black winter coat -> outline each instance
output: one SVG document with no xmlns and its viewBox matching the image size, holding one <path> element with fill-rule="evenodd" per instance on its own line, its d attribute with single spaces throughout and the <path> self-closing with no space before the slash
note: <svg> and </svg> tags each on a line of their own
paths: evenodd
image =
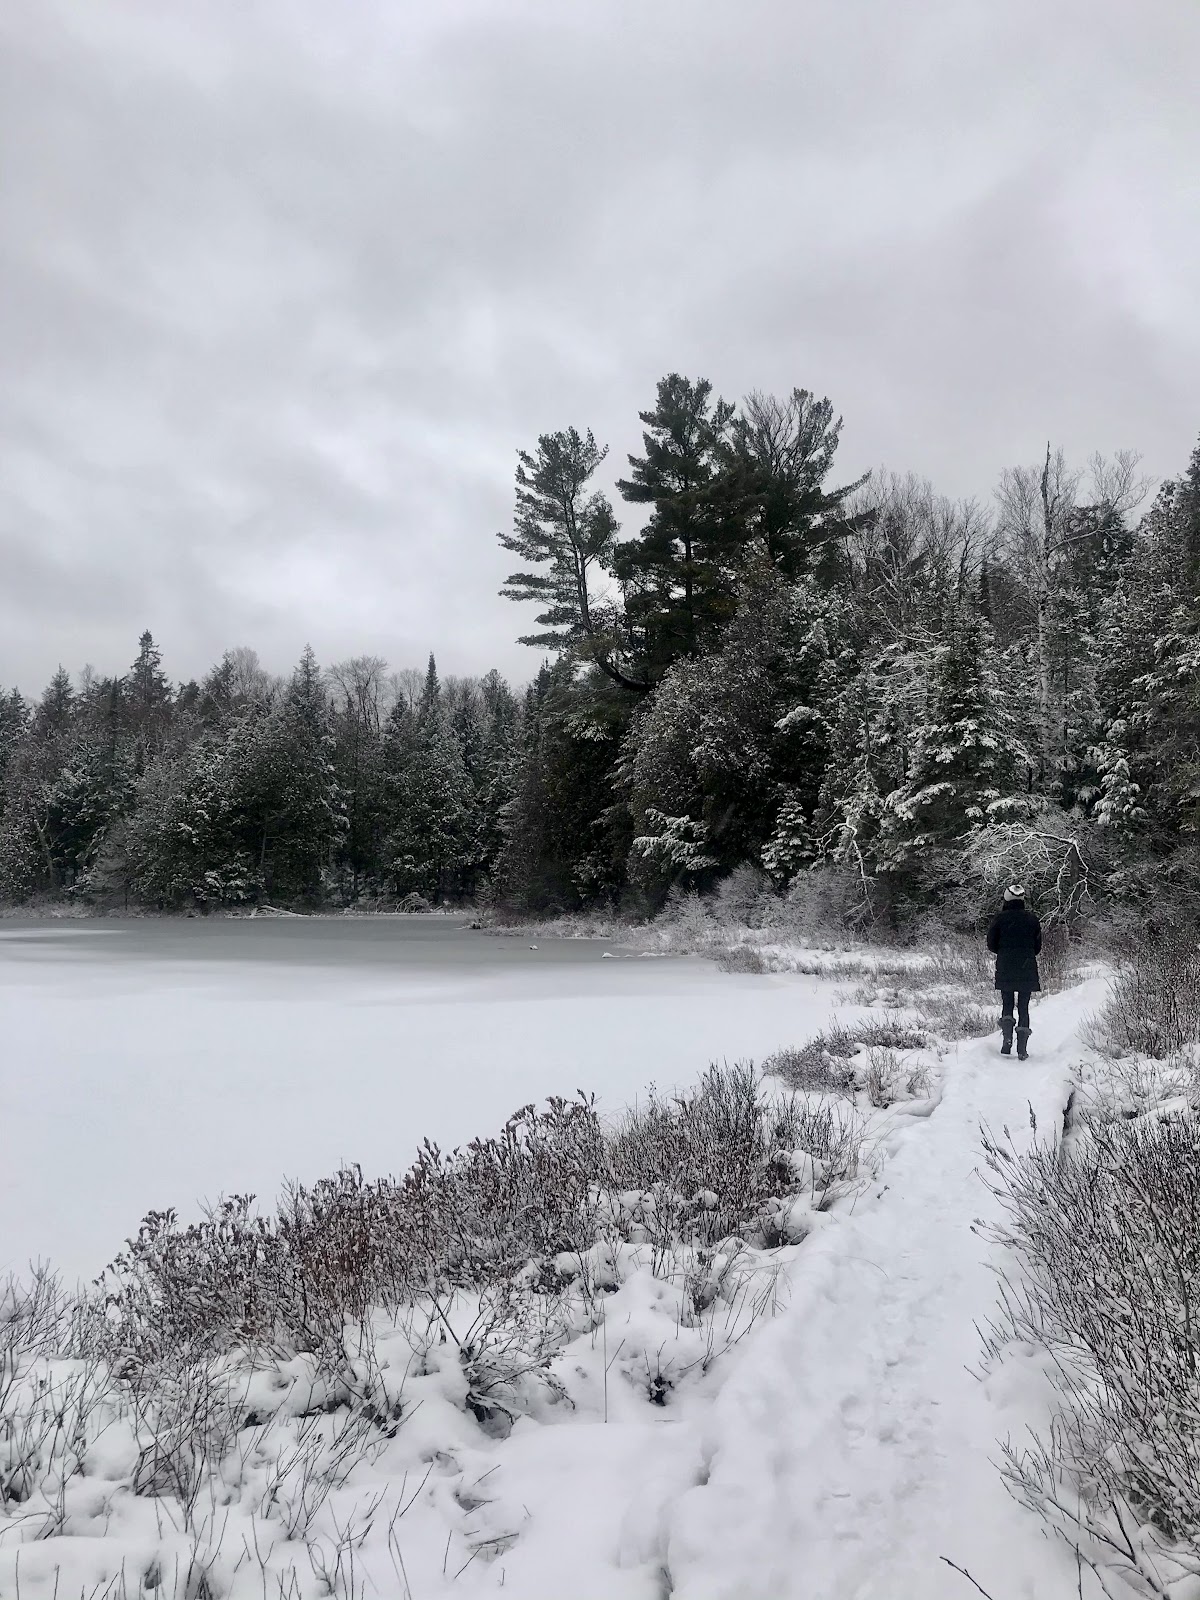
<svg viewBox="0 0 1200 1600">
<path fill-rule="evenodd" d="M 1040 920 L 1022 901 L 1011 901 L 1006 904 L 990 925 L 987 935 L 988 949 L 996 955 L 995 988 L 999 990 L 1038 991 L 1041 987 L 1036 957 L 1043 947 Z"/>
</svg>

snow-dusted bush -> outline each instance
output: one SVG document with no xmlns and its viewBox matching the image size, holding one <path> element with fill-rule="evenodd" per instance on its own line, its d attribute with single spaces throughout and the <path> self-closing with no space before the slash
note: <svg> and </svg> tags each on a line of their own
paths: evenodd
<svg viewBox="0 0 1200 1600">
<path fill-rule="evenodd" d="M 852 1090 L 855 1076 L 851 1062 L 857 1050 L 857 1041 L 846 1027 L 834 1026 L 828 1030 L 819 1032 L 800 1046 L 784 1048 L 771 1054 L 762 1065 L 766 1073 L 779 1077 L 790 1089 L 807 1092 L 846 1094 Z"/>
<path fill-rule="evenodd" d="M 848 929 L 865 936 L 876 932 L 885 898 L 877 883 L 849 866 L 827 860 L 798 874 L 780 900 L 779 909 L 772 920 L 798 936 L 819 939 L 835 935 L 844 936 Z"/>
<path fill-rule="evenodd" d="M 868 1052 L 868 1065 L 865 1078 L 865 1090 L 871 1105 L 878 1109 L 886 1109 L 899 1101 L 926 1098 L 929 1088 L 929 1068 L 922 1062 L 905 1062 L 894 1049 L 886 1047 L 873 1047 Z"/>
<path fill-rule="evenodd" d="M 756 926 L 763 917 L 770 918 L 777 899 L 771 891 L 770 880 L 762 870 L 748 863 L 736 868 L 716 885 L 710 901 L 712 915 L 723 927 Z"/>
<path fill-rule="evenodd" d="M 995 1000 L 988 1004 L 953 986 L 917 991 L 907 998 L 923 1024 L 933 1032 L 946 1039 L 960 1039 L 985 1036 L 994 1031 L 997 1025 L 997 1010 Z"/>
<path fill-rule="evenodd" d="M 764 1072 L 778 1077 L 791 1089 L 810 1092 L 848 1094 L 861 1082 L 866 1082 L 855 1058 L 870 1050 L 921 1050 L 929 1044 L 928 1036 L 918 1027 L 895 1016 L 889 1015 L 882 1018 L 871 1017 L 839 1025 L 818 1033 L 799 1047 L 788 1047 L 774 1053 L 764 1061 Z"/>
<path fill-rule="evenodd" d="M 720 970 L 732 973 L 757 975 L 769 972 L 771 968 L 761 951 L 751 944 L 735 944 L 720 952 L 715 959 Z"/>
<path fill-rule="evenodd" d="M 988 1141 L 989 1162 L 1008 1217 L 1002 1239 L 1016 1257 L 989 1349 L 995 1361 L 1014 1345 L 1046 1351 L 1059 1403 L 1051 1435 L 1026 1447 L 1009 1444 L 1004 1468 L 1011 1489 L 1100 1567 L 1114 1565 L 1140 1577 L 1143 1592 L 1166 1596 L 1183 1573 L 1200 1578 L 1200 1458 L 1195 1450 L 1200 1407 L 1200 1126 L 1184 1101 L 1132 1118 L 1101 1106 L 1087 1114 L 1067 1140 L 1041 1144 L 1019 1159 L 1002 1143 Z"/>
<path fill-rule="evenodd" d="M 1102 1051 L 1116 1055 L 1139 1054 L 1160 1058 L 1171 1056 L 1200 1041 L 1200 950 L 1195 927 L 1177 922 L 1145 929 L 1138 938 L 1129 938 L 1105 1005 L 1089 1027 L 1089 1042 Z"/>
<path fill-rule="evenodd" d="M 824 1125 L 818 1129 L 797 1100 L 772 1101 L 764 1094 L 758 1073 L 749 1065 L 710 1069 L 693 1092 L 664 1100 L 654 1093 L 641 1105 L 627 1111 L 608 1138 L 606 1178 L 624 1206 L 634 1205 L 636 1239 L 668 1243 L 678 1240 L 708 1245 L 736 1233 L 754 1233 L 770 1210 L 805 1185 L 821 1195 L 853 1169 L 849 1154 L 837 1170 L 831 1160 L 834 1143 Z"/>
<path fill-rule="evenodd" d="M 712 1067 L 694 1090 L 666 1101 L 655 1094 L 606 1130 L 590 1098 L 522 1107 L 498 1135 L 447 1154 L 427 1142 L 405 1178 L 367 1181 L 355 1166 L 311 1186 L 291 1185 L 274 1218 L 253 1213 L 251 1196 L 232 1196 L 196 1223 L 181 1226 L 174 1212 L 152 1213 L 105 1273 L 101 1345 L 120 1376 L 132 1383 L 179 1358 L 195 1365 L 232 1352 L 264 1350 L 285 1358 L 311 1353 L 332 1385 L 345 1384 L 344 1332 L 381 1307 L 393 1316 L 413 1307 L 448 1324 L 447 1305 L 473 1295 L 493 1350 L 556 1325 L 561 1259 L 583 1259 L 599 1242 L 652 1243 L 660 1254 L 733 1236 L 760 1237 L 765 1213 L 804 1188 L 821 1195 L 853 1170 L 856 1153 L 848 1130 L 814 1124 L 812 1110 L 767 1096 L 753 1067 Z M 550 1296 L 531 1310 L 529 1295 Z M 480 1346 L 473 1332 L 463 1346 Z"/>
<path fill-rule="evenodd" d="M 427 1591 L 476 1557 L 505 1549 L 521 1519 L 519 1505 L 481 1530 L 469 1517 L 488 1500 L 479 1453 L 520 1419 L 564 1420 L 576 1408 L 592 1419 L 671 1405 L 677 1389 L 703 1374 L 779 1303 L 780 1247 L 799 1245 L 858 1172 L 864 1121 L 854 1108 L 772 1094 L 753 1067 L 713 1067 L 690 1092 L 657 1096 L 607 1125 L 587 1097 L 519 1110 L 498 1136 L 445 1155 L 428 1143 L 404 1178 L 369 1181 L 353 1166 L 314 1186 L 292 1185 L 273 1217 L 255 1213 L 251 1196 L 233 1196 L 185 1227 L 171 1210 L 152 1214 L 83 1301 L 62 1295 L 49 1275 L 0 1292 L 0 1594 L 18 1572 L 29 1600 L 86 1593 L 121 1600 L 150 1591 L 168 1600 L 304 1600 L 324 1593 L 361 1600 L 360 1551 L 369 1552 L 377 1588 L 407 1592 L 394 1524 L 415 1506 Z"/>
</svg>

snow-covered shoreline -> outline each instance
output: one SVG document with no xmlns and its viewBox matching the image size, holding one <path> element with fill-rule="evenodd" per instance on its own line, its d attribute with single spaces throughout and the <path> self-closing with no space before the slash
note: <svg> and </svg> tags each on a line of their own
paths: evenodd
<svg viewBox="0 0 1200 1600">
<path fill-rule="evenodd" d="M 951 1349 L 965 1354 L 993 1279 L 967 1213 L 987 1205 L 987 1190 L 972 1177 L 979 1160 L 977 1117 L 1020 1122 L 1028 1095 L 1061 1113 L 1065 1064 L 1081 998 L 1078 993 L 1043 1001 L 1036 1019 L 1044 1058 L 1019 1069 L 991 1058 L 995 1040 L 861 1053 L 840 1092 L 801 1095 L 815 1110 L 830 1100 L 859 1121 L 863 1166 L 821 1204 L 791 1204 L 778 1216 L 779 1241 L 717 1252 L 704 1269 L 719 1274 L 702 1313 L 691 1298 L 698 1258 L 662 1255 L 644 1197 L 626 1195 L 604 1256 L 581 1263 L 580 1326 L 555 1349 L 548 1388 L 524 1381 L 511 1430 L 501 1439 L 471 1408 L 462 1345 L 481 1309 L 468 1296 L 455 1302 L 442 1335 L 423 1318 L 371 1315 L 367 1341 L 347 1342 L 348 1388 L 314 1393 L 311 1359 L 298 1355 L 254 1362 L 230 1445 L 188 1509 L 160 1484 L 134 1492 L 146 1427 L 91 1395 L 90 1438 L 71 1475 L 48 1460 L 51 1501 L 23 1500 L 0 1525 L 0 1594 L 20 1576 L 23 1600 L 91 1593 L 124 1600 L 154 1575 L 161 1595 L 195 1594 L 202 1570 L 214 1600 L 364 1593 L 422 1596 L 496 1589 L 541 1600 L 571 1592 L 585 1600 L 658 1600 L 663 1593 L 728 1600 L 752 1594 L 923 1596 L 961 1593 L 941 1554 L 982 1567 L 977 1578 L 1060 1571 L 1035 1518 L 1012 1507 L 993 1468 L 970 1468 L 971 1514 L 993 1528 L 942 1549 L 881 1511 L 929 1477 L 929 1494 L 958 1492 L 957 1452 L 987 1451 L 991 1410 L 972 1401 L 971 1428 L 941 1436 L 926 1407 Z M 675 986 L 688 971 L 692 1008 L 705 987 L 724 998 L 788 996 L 804 1008 L 789 1044 L 822 1030 L 848 995 L 829 977 L 736 977 L 673 962 L 652 966 Z M 77 1364 L 53 1369 L 59 1398 L 92 1382 Z M 908 1386 L 883 1412 L 865 1362 L 880 1363 L 881 1387 Z M 858 1495 L 851 1478 L 867 1461 L 871 1486 Z M 607 963 L 604 974 L 645 972 L 639 963 Z M 1027 1592 L 1063 1600 L 1075 1589 L 1044 1586 Z M 928 1088 L 915 1098 L 900 1085 L 924 1073 Z M 921 1354 L 918 1329 L 937 1330 L 938 1344 Z M 886 1094 L 885 1058 L 904 1067 Z M 1009 1568 L 987 1572 L 1001 1544 Z"/>
</svg>

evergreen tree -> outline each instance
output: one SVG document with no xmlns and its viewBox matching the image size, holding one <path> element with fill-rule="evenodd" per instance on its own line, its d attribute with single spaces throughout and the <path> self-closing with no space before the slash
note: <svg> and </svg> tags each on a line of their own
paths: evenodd
<svg viewBox="0 0 1200 1600">
<path fill-rule="evenodd" d="M 336 780 L 326 698 L 321 676 L 311 649 L 307 646 L 284 695 L 270 707 L 253 706 L 229 724 L 226 736 L 233 829 L 237 855 L 250 863 L 250 872 L 260 899 L 317 900 L 325 892 L 324 876 L 345 826 L 344 811 Z"/>
<path fill-rule="evenodd" d="M 424 683 L 418 704 L 417 713 L 418 724 L 423 727 L 438 719 L 442 713 L 441 688 L 434 655 L 431 651 L 428 661 Z"/>
<path fill-rule="evenodd" d="M 1196 446 L 1184 477 L 1165 483 L 1139 530 L 1133 547 L 1104 606 L 1103 651 L 1106 664 L 1101 693 L 1109 724 L 1098 762 L 1124 798 L 1110 800 L 1103 811 L 1107 820 L 1121 807 L 1129 813 L 1128 785 L 1132 785 L 1163 850 L 1180 830 L 1191 835 L 1200 827 L 1200 445 Z"/>
<path fill-rule="evenodd" d="M 60 664 L 43 694 L 36 713 L 35 724 L 37 731 L 44 736 L 55 736 L 65 732 L 70 723 L 75 704 L 75 692 L 68 673 Z"/>
<path fill-rule="evenodd" d="M 781 806 L 787 802 L 791 819 L 814 816 L 831 732 L 826 713 L 840 683 L 844 620 L 840 603 L 809 581 L 791 585 L 769 569 L 748 577 L 740 608 L 715 655 L 676 664 L 631 729 L 627 761 L 637 857 L 654 865 L 647 887 L 661 894 L 686 858 L 693 881 L 704 881 L 743 862 L 762 863 L 764 851 L 776 837 Z"/>
<path fill-rule="evenodd" d="M 630 839 L 628 811 L 613 792 L 613 773 L 628 715 L 627 698 L 597 675 L 580 685 L 574 682 L 568 663 L 544 666 L 525 696 L 511 778 L 512 797 L 501 816 L 505 838 L 496 873 L 499 891 L 506 902 L 526 911 L 575 909 L 584 904 L 614 904 L 623 894 Z"/>
<path fill-rule="evenodd" d="M 616 485 L 625 501 L 654 507 L 640 536 L 616 545 L 614 568 L 624 588 L 626 619 L 641 642 L 642 671 L 654 681 L 677 659 L 711 651 L 735 609 L 733 586 L 738 554 L 737 535 L 728 503 L 723 504 L 720 455 L 734 415 L 734 406 L 712 396 L 712 384 L 704 379 L 693 382 L 674 372 L 658 382 L 655 407 L 639 414 L 644 427 L 642 456 L 629 456 L 630 476 Z"/>
<path fill-rule="evenodd" d="M 152 763 L 139 782 L 137 801 L 124 842 L 127 879 L 139 898 L 161 906 L 198 905 L 202 907 L 252 900 L 262 885 L 247 840 L 249 818 L 240 808 L 245 798 L 238 793 L 239 741 L 207 730 L 195 743 L 176 755 L 164 755 Z"/>
<path fill-rule="evenodd" d="M 147 629 L 140 637 L 137 657 L 133 663 L 126 681 L 126 704 L 135 735 L 149 750 L 160 746 L 169 720 L 172 702 L 172 688 L 163 670 L 161 653 Z"/>
<path fill-rule="evenodd" d="M 431 656 L 424 692 L 415 714 L 402 704 L 392 713 L 385 738 L 384 763 L 389 827 L 384 843 L 385 872 L 398 893 L 418 892 L 436 903 L 459 897 L 477 851 L 472 834 L 471 786 L 459 746 L 441 706 L 436 670 Z"/>
<path fill-rule="evenodd" d="M 888 701 L 889 680 L 879 660 L 864 662 L 845 685 L 835 705 L 828 758 L 824 771 L 812 828 L 816 861 L 850 869 L 864 886 L 874 873 L 875 845 L 883 809 L 882 797 L 900 781 L 889 736 L 897 724 L 895 704 Z M 891 772 L 886 772 L 889 755 L 893 756 Z"/>
<path fill-rule="evenodd" d="M 3 816 L 5 801 L 5 779 L 9 762 L 27 734 L 30 717 L 29 709 L 19 691 L 14 688 L 8 695 L 0 694 L 0 817 Z"/>
<path fill-rule="evenodd" d="M 306 646 L 276 715 L 278 740 L 284 763 L 282 805 L 277 817 L 278 831 L 272 857 L 271 883 L 313 901 L 323 894 L 323 873 L 330 867 L 332 851 L 346 829 L 344 806 L 336 778 L 325 688 L 311 647 Z"/>
<path fill-rule="evenodd" d="M 539 437 L 536 456 L 520 450 L 516 478 L 516 504 L 513 533 L 498 535 L 502 546 L 539 571 L 523 570 L 510 576 L 500 594 L 516 601 L 535 601 L 544 607 L 537 619 L 541 632 L 523 636 L 520 642 L 568 654 L 569 658 L 590 661 L 620 685 L 643 693 L 650 685 L 644 675 L 626 668 L 620 619 L 611 603 L 596 600 L 595 585 L 611 567 L 617 528 L 610 502 L 590 484 L 608 449 L 598 446 L 590 429 L 584 438 L 574 429 Z"/>
<path fill-rule="evenodd" d="M 346 828 L 334 861 L 342 896 L 352 902 L 362 893 L 380 892 L 381 847 L 385 829 L 382 748 L 382 731 L 386 686 L 386 663 L 379 657 L 361 656 L 337 664 L 328 672 L 334 700 L 330 715 L 336 777 L 346 810 Z"/>
<path fill-rule="evenodd" d="M 721 440 L 729 490 L 737 502 L 744 541 L 785 578 L 793 581 L 809 573 L 827 587 L 844 571 L 843 540 L 870 519 L 870 511 L 852 515 L 845 504 L 867 478 L 828 491 L 823 485 L 832 469 L 843 421 L 834 417 L 831 401 L 795 387 L 786 399 L 757 392 L 748 396 L 732 423 L 728 440 Z"/>
<path fill-rule="evenodd" d="M 1091 461 L 1091 501 L 1080 502 L 1085 475 L 1070 469 L 1062 452 L 1048 446 L 1042 466 L 1010 469 L 1003 474 L 998 491 L 1000 555 L 1016 582 L 1011 644 L 1024 647 L 1031 659 L 1036 689 L 1036 711 L 1031 733 L 1036 791 L 1050 801 L 1070 808 L 1094 797 L 1096 776 L 1087 763 L 1099 731 L 1100 709 L 1096 682 L 1098 603 L 1101 591 L 1112 583 L 1121 549 L 1127 538 L 1125 520 L 1144 494 L 1144 481 L 1137 476 L 1137 455 L 1122 451 L 1111 463 L 1098 456 Z"/>
<path fill-rule="evenodd" d="M 918 893 L 929 878 L 954 881 L 947 847 L 962 842 L 970 832 L 1021 813 L 1020 774 L 1029 761 L 1014 718 L 999 684 L 994 644 L 989 627 L 973 607 L 959 605 L 949 615 L 945 638 L 927 652 L 925 716 L 911 732 L 912 744 L 905 782 L 886 795 L 876 852 L 878 870 L 894 875 L 909 893 Z"/>
</svg>

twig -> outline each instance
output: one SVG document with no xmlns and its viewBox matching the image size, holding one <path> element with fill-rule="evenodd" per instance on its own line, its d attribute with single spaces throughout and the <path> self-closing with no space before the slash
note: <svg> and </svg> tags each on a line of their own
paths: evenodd
<svg viewBox="0 0 1200 1600">
<path fill-rule="evenodd" d="M 968 1580 L 979 1593 L 984 1596 L 986 1600 L 994 1600 L 993 1596 L 980 1585 L 968 1571 L 946 1556 L 941 1556 L 939 1559 Z"/>
</svg>

